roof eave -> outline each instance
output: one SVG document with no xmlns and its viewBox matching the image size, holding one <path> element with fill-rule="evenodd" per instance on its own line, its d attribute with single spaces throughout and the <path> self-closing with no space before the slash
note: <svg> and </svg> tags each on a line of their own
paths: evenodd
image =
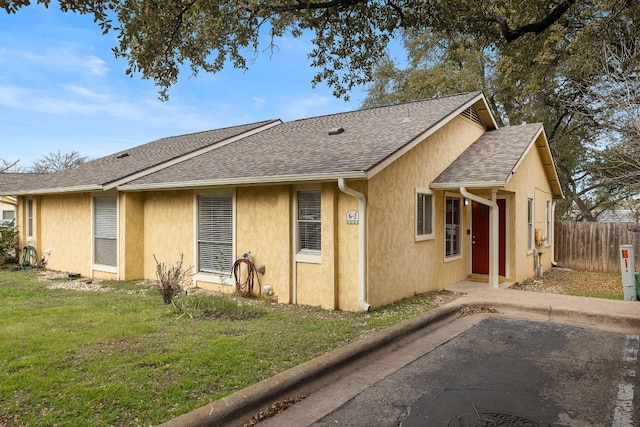
<svg viewBox="0 0 640 427">
<path fill-rule="evenodd" d="M 285 175 L 261 177 L 247 177 L 209 180 L 202 180 L 167 182 L 138 184 L 125 184 L 117 187 L 117 191 L 142 191 L 172 189 L 201 188 L 206 187 L 245 186 L 266 185 L 300 183 L 305 182 L 317 182 L 336 181 L 340 178 L 349 179 L 367 179 L 367 174 L 363 171 L 350 171 L 352 172 L 302 175 Z"/>
<path fill-rule="evenodd" d="M 476 98 L 474 103 L 480 100 L 482 100 L 485 106 L 486 107 L 482 109 L 478 109 L 478 112 L 483 120 L 487 126 L 487 130 L 493 130 L 498 129 L 498 125 L 496 120 L 494 116 L 489 107 L 489 103 L 483 93 L 479 93 L 481 94 Z"/>
<path fill-rule="evenodd" d="M 506 185 L 506 181 L 486 181 L 480 182 L 477 181 L 473 182 L 453 182 L 431 183 L 430 186 L 431 189 L 444 190 L 456 190 L 462 187 L 469 189 L 473 188 L 474 189 L 504 188 Z"/>
<path fill-rule="evenodd" d="M 100 191 L 104 191 L 104 188 L 100 185 L 87 185 L 83 186 L 58 187 L 54 188 L 37 188 L 33 189 L 19 190 L 11 191 L 10 193 L 15 196 L 27 196 L 34 195 L 55 194 L 74 193 L 85 192 Z"/>
</svg>

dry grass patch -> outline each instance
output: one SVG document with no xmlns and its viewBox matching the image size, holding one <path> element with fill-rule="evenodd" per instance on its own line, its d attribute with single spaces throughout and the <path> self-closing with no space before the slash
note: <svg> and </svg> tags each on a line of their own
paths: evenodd
<svg viewBox="0 0 640 427">
<path fill-rule="evenodd" d="M 521 283 L 515 284 L 510 288 L 529 291 L 545 292 L 571 295 L 612 299 L 624 299 L 622 284 L 621 275 L 617 274 L 577 271 L 560 268 L 553 268 L 545 272 L 542 278 L 529 279 Z"/>
</svg>

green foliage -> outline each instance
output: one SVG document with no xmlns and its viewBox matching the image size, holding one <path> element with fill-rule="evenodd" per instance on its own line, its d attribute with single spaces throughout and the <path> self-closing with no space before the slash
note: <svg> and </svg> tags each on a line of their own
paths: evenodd
<svg viewBox="0 0 640 427">
<path fill-rule="evenodd" d="M 5 264 L 8 260 L 17 259 L 19 242 L 19 233 L 18 229 L 15 225 L 13 221 L 9 227 L 0 227 L 0 265 Z"/>
<path fill-rule="evenodd" d="M 187 296 L 173 299 L 172 304 L 174 310 L 178 317 L 187 316 L 192 319 L 220 319 L 229 321 L 233 321 L 257 319 L 267 313 L 264 309 L 250 303 L 243 303 L 225 296 L 213 295 L 206 295 L 201 295 Z"/>
<path fill-rule="evenodd" d="M 194 76 L 200 71 L 216 72 L 229 65 L 244 70 L 252 57 L 276 49 L 278 40 L 284 37 L 299 37 L 306 32 L 312 34 L 314 46 L 309 53 L 311 64 L 319 70 L 311 83 L 327 82 L 337 96 L 348 98 L 348 91 L 356 85 L 370 82 L 374 69 L 392 37 L 405 30 L 411 30 L 458 33 L 484 39 L 487 46 L 513 42 L 530 34 L 539 35 L 552 25 L 563 24 L 567 16 L 589 16 L 591 2 L 544 0 L 534 2 L 467 0 L 425 0 L 373 1 L 351 0 L 288 2 L 274 2 L 269 0 L 165 2 L 155 0 L 140 2 L 117 0 L 59 0 L 61 10 L 91 15 L 104 32 L 113 31 L 117 32 L 118 44 L 113 50 L 115 54 L 128 60 L 128 74 L 141 73 L 143 78 L 153 79 L 160 89 L 160 97 L 166 98 L 168 88 L 176 82 L 182 70 L 189 67 Z M 626 0 L 601 0 L 593 3 L 609 15 L 622 8 L 631 7 Z M 1 5 L 7 13 L 14 13 L 31 2 L 23 0 L 9 0 Z M 37 0 L 38 3 L 49 4 L 49 0 Z"/>
<path fill-rule="evenodd" d="M 349 91 L 356 85 L 371 84 L 365 107 L 472 90 L 484 90 L 499 125 L 544 122 L 557 164 L 557 171 L 568 203 L 556 211 L 561 215 L 579 209 L 582 218 L 594 220 L 602 209 L 613 206 L 624 193 L 617 190 L 619 181 L 611 186 L 593 174 L 591 161 L 608 141 L 638 137 L 638 127 L 629 125 L 637 115 L 638 96 L 627 97 L 627 103 L 620 101 L 625 93 L 637 94 L 637 79 L 640 60 L 637 40 L 640 5 L 630 0 L 542 0 L 525 2 L 512 0 L 489 1 L 481 0 L 351 0 L 288 2 L 265 0 L 178 1 L 60 0 L 57 5 L 64 11 L 90 14 L 104 32 L 115 31 L 119 42 L 112 51 L 129 62 L 127 73 L 155 81 L 163 100 L 182 71 L 218 73 L 226 65 L 245 70 L 254 57 L 277 50 L 279 39 L 311 34 L 313 46 L 309 53 L 310 64 L 318 70 L 311 85 L 326 82 L 338 97 L 349 98 Z M 390 40 L 403 34 L 409 54 L 409 68 L 399 71 L 388 57 L 387 47 Z M 1 5 L 8 14 L 30 4 L 27 0 L 8 0 Z M 50 0 L 36 0 L 48 6 Z"/>
<path fill-rule="evenodd" d="M 595 220 L 599 213 L 633 194 L 640 186 L 640 175 L 630 182 L 629 178 L 640 157 L 640 150 L 629 141 L 640 139 L 640 127 L 637 120 L 640 103 L 640 53 L 636 38 L 640 16 L 640 7 L 626 2 L 604 1 L 574 3 L 563 15 L 543 30 L 524 33 L 509 42 L 486 29 L 483 19 L 468 21 L 468 14 L 452 14 L 436 25 L 424 28 L 414 27 L 406 28 L 403 35 L 408 58 L 406 68 L 400 69 L 386 57 L 374 72 L 374 80 L 364 104 L 369 107 L 476 90 L 483 90 L 499 125 L 544 122 L 560 181 L 567 200 L 555 210 L 560 216 L 570 214 L 578 210 L 580 219 Z M 510 29 L 544 20 L 545 8 L 538 2 L 506 2 L 488 2 L 485 10 L 494 18 L 504 17 Z M 622 138 L 626 151 L 630 151 L 634 161 L 623 162 L 621 156 L 616 156 L 617 162 L 612 162 L 614 152 L 603 152 L 602 148 Z M 492 22 L 501 27 L 500 18 Z"/>
</svg>

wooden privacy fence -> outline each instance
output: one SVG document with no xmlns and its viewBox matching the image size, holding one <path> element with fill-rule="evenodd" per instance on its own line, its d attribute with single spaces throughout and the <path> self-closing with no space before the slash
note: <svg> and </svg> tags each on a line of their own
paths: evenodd
<svg viewBox="0 0 640 427">
<path fill-rule="evenodd" d="M 555 221 L 555 260 L 559 266 L 576 270 L 597 272 L 620 273 L 619 246 L 624 244 L 634 246 L 635 263 L 636 269 L 640 271 L 640 223 L 587 222 L 561 221 Z"/>
</svg>

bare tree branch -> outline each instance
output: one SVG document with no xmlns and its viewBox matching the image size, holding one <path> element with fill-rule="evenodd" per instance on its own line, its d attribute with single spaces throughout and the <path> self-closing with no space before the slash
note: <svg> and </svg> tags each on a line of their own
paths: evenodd
<svg viewBox="0 0 640 427">
<path fill-rule="evenodd" d="M 5 173 L 16 166 L 19 162 L 21 160 L 17 160 L 11 163 L 3 159 L 0 159 L 0 173 Z"/>
</svg>

